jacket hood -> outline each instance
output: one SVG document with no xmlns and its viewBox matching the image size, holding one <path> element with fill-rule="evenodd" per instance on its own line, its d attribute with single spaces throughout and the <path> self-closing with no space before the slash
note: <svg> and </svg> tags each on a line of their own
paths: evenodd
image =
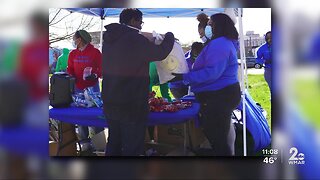
<svg viewBox="0 0 320 180">
<path fill-rule="evenodd" d="M 110 24 L 105 26 L 106 31 L 104 33 L 103 37 L 104 41 L 108 43 L 112 43 L 116 41 L 121 38 L 122 35 L 126 33 L 131 32 L 138 31 L 121 24 L 115 23 Z"/>
<path fill-rule="evenodd" d="M 62 51 L 64 55 L 65 54 L 68 54 L 69 53 L 69 49 L 65 48 L 64 47 Z"/>
</svg>

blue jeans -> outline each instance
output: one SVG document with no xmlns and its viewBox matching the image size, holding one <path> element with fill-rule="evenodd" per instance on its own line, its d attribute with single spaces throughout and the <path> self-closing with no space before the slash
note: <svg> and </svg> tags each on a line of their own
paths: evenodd
<svg viewBox="0 0 320 180">
<path fill-rule="evenodd" d="M 89 133 L 89 127 L 94 133 L 92 134 L 97 134 L 104 130 L 104 128 L 98 127 L 91 127 L 78 125 L 79 134 L 80 136 L 80 140 L 83 142 L 90 142 Z M 97 84 L 93 86 L 93 91 L 96 92 L 100 92 L 99 81 Z M 77 88 L 76 88 L 75 89 L 75 93 L 82 93 L 85 91 Z"/>
</svg>

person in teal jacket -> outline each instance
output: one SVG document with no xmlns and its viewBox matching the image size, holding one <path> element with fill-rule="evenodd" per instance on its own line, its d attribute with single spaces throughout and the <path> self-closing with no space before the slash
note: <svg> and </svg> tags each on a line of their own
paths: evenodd
<svg viewBox="0 0 320 180">
<path fill-rule="evenodd" d="M 169 94 L 169 90 L 168 83 L 160 84 L 159 79 L 158 72 L 157 74 L 156 64 L 153 62 L 152 61 L 149 65 L 149 74 L 150 80 L 149 89 L 150 93 L 152 91 L 152 87 L 155 86 L 159 85 L 160 87 L 161 96 L 166 99 L 169 101 L 167 102 L 171 102 L 172 100 Z"/>
<path fill-rule="evenodd" d="M 55 71 L 57 72 L 66 71 L 68 63 L 69 49 L 65 48 L 63 48 L 62 55 L 59 56 L 56 67 Z"/>
<path fill-rule="evenodd" d="M 16 71 L 18 64 L 18 62 L 17 61 L 20 55 L 19 52 L 21 47 L 20 42 L 16 41 L 12 42 L 4 49 L 3 53 L 0 53 L 0 77 L 2 77 L 5 75 L 12 74 Z M 1 60 L 2 58 L 2 62 Z"/>
</svg>

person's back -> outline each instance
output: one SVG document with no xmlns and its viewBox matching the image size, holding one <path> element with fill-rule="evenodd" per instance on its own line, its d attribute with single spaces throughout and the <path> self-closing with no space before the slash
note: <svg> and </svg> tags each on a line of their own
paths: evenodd
<svg viewBox="0 0 320 180">
<path fill-rule="evenodd" d="M 152 61 L 158 61 L 166 58 L 172 50 L 174 41 L 174 37 L 172 33 L 166 33 L 164 40 L 160 45 L 155 45 L 138 32 L 142 29 L 142 12 L 137 9 L 132 9 L 128 8 L 123 10 L 120 15 L 120 24 L 115 23 L 105 26 L 106 30 L 104 34 L 104 41 L 102 50 L 103 54 L 103 87 L 102 91 L 103 107 L 104 113 L 108 121 L 108 143 L 106 149 L 106 155 L 115 156 L 137 156 L 143 154 L 145 135 L 149 110 L 148 102 L 149 80 L 149 63 Z"/>
<path fill-rule="evenodd" d="M 63 48 L 62 55 L 60 55 L 57 62 L 56 69 L 55 71 L 58 72 L 62 71 L 66 71 L 68 63 L 69 49 L 65 48 Z"/>
<path fill-rule="evenodd" d="M 103 95 L 104 103 L 109 104 L 126 104 L 141 100 L 147 100 L 148 96 L 149 76 L 149 62 L 152 61 L 165 59 L 172 49 L 174 38 L 172 33 L 168 33 L 165 39 L 161 45 L 155 45 L 147 40 L 143 35 L 139 34 L 137 30 L 130 28 L 125 25 L 115 23 L 105 26 L 107 31 L 104 33 L 103 56 Z"/>
</svg>

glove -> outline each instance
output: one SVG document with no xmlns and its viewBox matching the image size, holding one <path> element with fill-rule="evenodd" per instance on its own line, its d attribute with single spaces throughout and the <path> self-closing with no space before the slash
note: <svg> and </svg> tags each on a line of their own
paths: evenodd
<svg viewBox="0 0 320 180">
<path fill-rule="evenodd" d="M 87 80 L 92 81 L 97 80 L 98 76 L 97 78 L 97 74 L 92 74 L 90 75 L 86 77 L 85 76 L 85 80 Z"/>
<path fill-rule="evenodd" d="M 171 80 L 167 82 L 171 82 L 182 81 L 183 79 L 183 75 L 185 74 L 174 73 L 170 73 L 174 76 L 176 76 Z"/>
</svg>

